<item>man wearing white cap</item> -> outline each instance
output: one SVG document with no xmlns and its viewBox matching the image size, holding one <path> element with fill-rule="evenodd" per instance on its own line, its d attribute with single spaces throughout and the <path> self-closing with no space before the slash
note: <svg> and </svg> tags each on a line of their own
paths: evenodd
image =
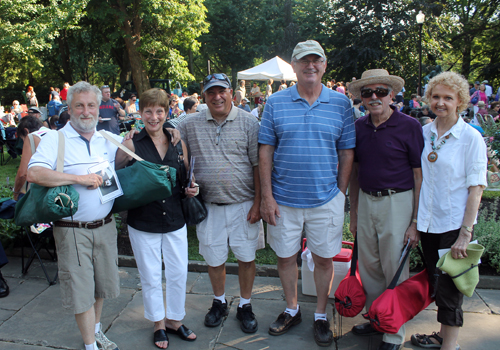
<svg viewBox="0 0 500 350">
<path fill-rule="evenodd" d="M 485 93 L 488 99 L 489 100 L 490 100 L 492 95 L 493 91 L 492 87 L 488 84 L 488 80 L 485 80 L 481 83 L 485 85 Z"/>
<path fill-rule="evenodd" d="M 391 75 L 384 69 L 374 69 L 363 72 L 362 78 L 350 83 L 350 91 L 356 98 L 361 98 L 369 113 L 355 122 L 356 134 L 356 150 L 350 186 L 350 227 L 358 242 L 359 272 L 366 295 L 367 311 L 375 299 L 385 290 L 392 280 L 399 266 L 399 260 L 404 246 L 409 242 L 412 247 L 418 244 L 419 237 L 416 229 L 418 202 L 422 179 L 421 162 L 420 158 L 424 144 L 421 125 L 417 120 L 400 112 L 391 105 L 392 99 L 404 86 L 404 79 Z M 395 334 L 385 334 L 378 350 L 398 350 L 405 341 L 405 325 Z M 371 335 L 377 333 L 369 323 L 353 326 L 353 333 L 360 335 Z M 409 275 L 408 263 L 401 276 L 400 281 L 407 279 Z"/>
<path fill-rule="evenodd" d="M 297 300 L 297 289 L 298 271 L 295 257 L 300 249 L 302 231 L 306 231 L 307 243 L 315 262 L 314 274 L 317 297 L 317 304 L 314 320 L 314 339 L 319 346 L 329 346 L 334 339 L 326 315 L 326 308 L 333 278 L 332 258 L 339 253 L 341 248 L 345 195 L 352 167 L 355 139 L 352 107 L 348 98 L 344 95 L 329 89 L 320 82 L 327 66 L 324 50 L 315 40 L 297 43 L 292 55 L 292 66 L 297 76 L 297 84 L 270 96 L 264 110 L 259 136 L 259 163 L 262 193 L 261 213 L 263 218 L 268 224 L 268 241 L 278 257 L 278 270 L 288 306 L 269 327 L 269 335 L 283 335 L 293 326 L 301 322 L 301 314 Z"/>
</svg>

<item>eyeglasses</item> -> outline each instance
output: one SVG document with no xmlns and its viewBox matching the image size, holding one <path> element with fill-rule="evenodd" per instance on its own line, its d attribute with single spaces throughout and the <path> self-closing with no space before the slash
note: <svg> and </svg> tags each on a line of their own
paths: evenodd
<svg viewBox="0 0 500 350">
<path fill-rule="evenodd" d="M 211 74 L 206 77 L 203 82 L 204 85 L 208 84 L 210 81 L 215 80 L 222 81 L 226 81 L 230 86 L 231 84 L 231 83 L 228 77 L 223 73 L 214 73 L 216 74 Z"/>
<path fill-rule="evenodd" d="M 217 125 L 216 134 L 216 145 L 219 145 L 220 139 L 220 135 L 222 126 L 220 124 L 218 127 Z"/>
<path fill-rule="evenodd" d="M 303 66 L 309 66 L 310 62 L 311 63 L 315 66 L 317 66 L 325 62 L 324 61 L 323 59 L 308 60 L 306 59 L 300 59 L 296 61 Z"/>
<path fill-rule="evenodd" d="M 360 91 L 361 95 L 361 97 L 366 98 L 370 98 L 375 92 L 375 95 L 379 98 L 385 97 L 390 93 L 390 89 L 386 88 L 383 88 L 379 87 L 374 90 L 370 89 L 363 89 Z"/>
</svg>

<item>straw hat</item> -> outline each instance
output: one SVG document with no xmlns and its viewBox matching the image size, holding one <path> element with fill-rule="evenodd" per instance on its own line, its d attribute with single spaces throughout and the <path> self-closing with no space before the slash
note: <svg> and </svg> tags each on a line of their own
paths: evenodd
<svg viewBox="0 0 500 350">
<path fill-rule="evenodd" d="M 483 101 L 479 101 L 477 104 L 478 107 L 480 108 L 484 108 L 485 106 L 485 102 Z"/>
<path fill-rule="evenodd" d="M 353 81 L 349 85 L 349 90 L 352 94 L 358 98 L 361 98 L 361 94 L 360 91 L 364 86 L 374 84 L 383 84 L 391 86 L 393 90 L 396 94 L 400 92 L 404 86 L 405 82 L 402 78 L 397 76 L 389 75 L 388 71 L 384 69 L 371 69 L 373 70 L 368 70 L 363 73 L 360 79 Z"/>
<path fill-rule="evenodd" d="M 482 245 L 471 243 L 466 250 L 467 254 L 467 257 L 460 259 L 454 259 L 451 255 L 451 251 L 448 252 L 441 257 L 437 263 L 436 267 L 450 275 L 458 290 L 468 297 L 472 296 L 479 279 L 478 262 L 485 248 Z"/>
</svg>

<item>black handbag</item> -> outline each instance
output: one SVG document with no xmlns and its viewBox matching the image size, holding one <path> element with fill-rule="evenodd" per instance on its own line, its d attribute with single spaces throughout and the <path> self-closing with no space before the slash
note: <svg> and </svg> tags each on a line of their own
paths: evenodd
<svg viewBox="0 0 500 350">
<path fill-rule="evenodd" d="M 205 204 L 199 193 L 196 197 L 185 197 L 185 189 L 190 185 L 186 169 L 184 162 L 184 158 L 181 141 L 175 145 L 178 155 L 178 161 L 180 168 L 181 201 L 181 205 L 185 221 L 188 226 L 200 224 L 206 218 L 208 213 Z"/>
</svg>

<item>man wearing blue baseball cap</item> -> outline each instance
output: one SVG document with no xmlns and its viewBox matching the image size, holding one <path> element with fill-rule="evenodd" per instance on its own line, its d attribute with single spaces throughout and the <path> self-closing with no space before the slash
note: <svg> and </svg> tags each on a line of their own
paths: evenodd
<svg viewBox="0 0 500 350">
<path fill-rule="evenodd" d="M 194 172 L 207 208 L 209 216 L 196 227 L 199 244 L 199 251 L 209 266 L 208 270 L 214 294 L 213 304 L 204 321 L 206 327 L 217 327 L 228 314 L 228 306 L 225 297 L 225 263 L 227 259 L 229 246 L 238 260 L 240 289 L 240 300 L 237 310 L 237 317 L 243 332 L 252 333 L 257 332 L 258 326 L 250 301 L 255 274 L 255 251 L 263 247 L 263 233 L 260 214 L 260 188 L 258 166 L 258 145 L 257 138 L 259 127 L 258 121 L 249 113 L 233 105 L 232 101 L 233 93 L 230 80 L 225 74 L 209 74 L 205 79 L 203 91 L 207 109 L 191 115 L 180 123 L 177 128 L 196 161 Z"/>
</svg>

